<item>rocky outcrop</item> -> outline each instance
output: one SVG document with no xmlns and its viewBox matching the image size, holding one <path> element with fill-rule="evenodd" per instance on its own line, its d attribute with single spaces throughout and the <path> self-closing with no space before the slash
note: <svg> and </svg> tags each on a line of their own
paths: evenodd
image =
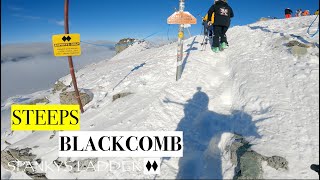
<svg viewBox="0 0 320 180">
<path fill-rule="evenodd" d="M 27 171 L 26 170 L 26 174 L 33 179 L 48 179 L 45 175 L 47 174 L 43 173 L 38 173 Z"/>
<path fill-rule="evenodd" d="M 307 54 L 308 52 L 307 48 L 309 48 L 313 46 L 309 44 L 305 44 L 295 40 L 292 40 L 285 44 L 285 46 L 289 47 L 290 48 L 289 51 L 295 56 L 303 56 Z"/>
<path fill-rule="evenodd" d="M 248 141 L 247 141 L 240 135 L 236 135 L 233 137 L 232 144 L 226 149 L 230 149 L 231 157 L 231 162 L 236 166 L 235 168 L 235 172 L 234 179 L 262 179 L 263 170 L 262 167 L 262 161 L 266 161 L 268 165 L 269 166 L 277 170 L 279 169 L 283 169 L 287 170 L 288 168 L 288 162 L 285 158 L 278 156 L 267 157 L 260 154 L 250 149 L 251 145 Z"/>
<path fill-rule="evenodd" d="M 267 18 L 263 17 L 259 19 L 258 22 L 261 21 L 267 21 L 271 19 L 269 18 Z"/>
<path fill-rule="evenodd" d="M 267 16 L 269 17 L 263 17 L 258 20 L 258 22 L 261 21 L 269 21 L 267 20 L 278 19 L 275 17 Z"/>
<path fill-rule="evenodd" d="M 251 145 L 243 137 L 239 135 L 235 135 L 233 141 L 233 142 L 230 147 L 231 153 L 231 161 L 235 166 L 236 164 L 234 179 L 261 179 L 262 177 L 262 166 L 261 162 L 262 160 L 262 156 L 255 152 L 250 150 Z"/>
<path fill-rule="evenodd" d="M 64 92 L 60 93 L 60 103 L 63 104 L 78 104 L 78 102 L 77 100 L 75 91 L 70 91 L 72 92 Z M 93 94 L 88 92 L 80 92 L 80 99 L 82 103 L 83 107 L 84 106 L 90 102 L 91 102 L 93 98 Z"/>
<path fill-rule="evenodd" d="M 49 179 L 46 177 L 46 173 L 41 172 L 37 172 L 36 164 L 37 165 L 41 164 L 41 159 L 35 157 L 38 157 L 31 153 L 32 148 L 17 149 L 19 148 L 13 149 L 7 148 L 1 152 L 1 163 L 2 167 L 9 171 L 15 171 L 15 172 L 19 171 L 23 172 L 27 175 L 33 179 Z M 92 171 L 96 170 L 94 166 L 98 163 L 98 158 L 88 158 L 79 160 L 71 161 L 70 158 L 58 158 L 51 163 L 55 166 L 59 166 L 57 167 L 62 168 L 68 169 L 69 173 L 78 173 L 82 171 Z M 66 159 L 65 161 L 62 159 Z"/>
<path fill-rule="evenodd" d="M 292 47 L 296 46 L 306 48 L 308 48 L 313 47 L 311 45 L 302 43 L 298 41 L 294 40 L 290 41 L 284 45 L 288 46 L 286 47 Z"/>
<path fill-rule="evenodd" d="M 18 161 L 16 160 L 23 161 L 33 161 L 36 156 L 37 155 L 33 155 L 35 154 L 30 153 L 31 148 L 17 149 L 10 149 L 9 147 L 9 149 L 1 151 L 1 161 L 2 165 L 8 164 L 6 163 L 12 161 Z M 7 160 L 4 160 L 5 159 Z M 4 163 L 6 164 L 3 164 Z"/>
<path fill-rule="evenodd" d="M 126 97 L 127 96 L 134 93 L 129 92 L 123 92 L 125 93 L 120 93 L 113 95 L 112 101 L 114 101 L 120 98 Z"/>
<path fill-rule="evenodd" d="M 308 53 L 307 48 L 304 47 L 294 46 L 290 48 L 290 52 L 295 56 L 299 56 L 298 57 L 306 55 Z"/>
<path fill-rule="evenodd" d="M 56 93 L 58 91 L 64 91 L 69 87 L 67 86 L 62 82 L 60 81 L 57 81 L 54 86 L 53 89 L 53 93 Z"/>
<path fill-rule="evenodd" d="M 282 157 L 278 156 L 273 156 L 271 157 L 264 157 L 264 160 L 267 161 L 268 165 L 269 166 L 277 170 L 280 169 L 286 169 L 287 171 L 288 167 L 288 163 L 286 159 Z"/>
<path fill-rule="evenodd" d="M 135 39 L 131 38 L 123 38 L 125 39 L 121 39 L 115 46 L 116 54 L 120 53 L 121 52 L 131 45 L 135 42 Z"/>
<path fill-rule="evenodd" d="M 50 102 L 45 96 L 44 98 L 36 99 L 28 103 L 29 105 L 44 104 L 48 104 Z"/>
<path fill-rule="evenodd" d="M 17 149 L 11 149 L 9 148 L 2 151 L 1 152 L 1 163 L 2 167 L 10 171 L 12 171 L 14 166 L 15 167 L 14 171 L 22 171 L 26 173 L 27 175 L 33 179 L 47 179 L 45 175 L 45 173 L 41 173 L 34 171 L 36 169 L 31 166 L 33 166 L 33 162 L 40 163 L 41 163 L 41 159 L 35 159 L 36 155 L 33 154 L 29 151 L 33 150 L 31 148 Z"/>
</svg>

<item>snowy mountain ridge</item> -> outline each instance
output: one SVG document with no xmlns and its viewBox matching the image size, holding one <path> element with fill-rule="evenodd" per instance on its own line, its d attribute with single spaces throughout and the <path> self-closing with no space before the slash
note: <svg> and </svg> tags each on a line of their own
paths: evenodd
<svg viewBox="0 0 320 180">
<path fill-rule="evenodd" d="M 245 26 L 237 26 L 230 28 L 227 34 L 230 47 L 222 52 L 214 54 L 209 46 L 202 52 L 203 35 L 194 36 L 184 41 L 183 73 L 179 82 L 175 81 L 177 44 L 174 43 L 152 49 L 146 42 L 136 43 L 109 60 L 90 65 L 76 72 L 78 87 L 93 94 L 93 100 L 84 107 L 85 113 L 81 115 L 81 131 L 184 131 L 184 158 L 166 158 L 162 160 L 160 176 L 148 176 L 137 170 L 129 172 L 113 171 L 89 172 L 85 171 L 76 173 L 69 172 L 57 173 L 57 168 L 44 173 L 47 178 L 122 178 L 197 178 L 219 178 L 230 179 L 236 175 L 236 165 L 232 163 L 228 148 L 232 140 L 233 134 L 240 134 L 250 142 L 252 150 L 264 156 L 280 156 L 288 161 L 288 169 L 275 169 L 263 161 L 261 165 L 261 177 L 265 179 L 275 178 L 279 179 L 296 178 L 318 178 L 318 174 L 309 169 L 311 164 L 319 164 L 319 34 L 312 38 L 306 32 L 315 16 L 263 21 Z M 33 159 L 41 159 L 41 163 L 59 160 L 57 155 L 58 149 L 58 137 L 55 132 L 10 132 L 10 105 L 14 103 L 25 103 L 30 100 L 46 97 L 53 104 L 59 104 L 59 93 L 52 94 L 50 90 L 23 96 L 10 98 L 1 106 L 2 142 L 2 152 L 8 149 L 16 149 L 31 148 L 31 153 L 37 156 Z M 303 49 L 308 53 L 295 55 L 291 47 L 285 45 L 291 41 L 297 41 L 311 47 Z M 2 178 L 31 178 L 23 172 L 5 171 L 0 173 Z M 129 160 L 142 164 L 143 158 L 97 158 L 101 160 L 115 161 Z M 59 79 L 66 85 L 70 85 L 71 79 L 70 75 Z M 112 97 L 119 93 L 128 93 L 125 97 L 112 101 Z M 71 160 L 80 160 L 84 158 L 72 158 Z M 316 27 L 310 29 L 315 32 Z M 70 86 L 67 91 L 73 90 Z"/>
</svg>

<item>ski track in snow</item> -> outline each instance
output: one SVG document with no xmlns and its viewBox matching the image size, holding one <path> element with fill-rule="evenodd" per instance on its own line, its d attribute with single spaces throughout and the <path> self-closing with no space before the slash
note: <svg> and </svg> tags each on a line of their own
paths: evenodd
<svg viewBox="0 0 320 180">
<path fill-rule="evenodd" d="M 311 53 L 319 53 L 319 49 L 315 47 L 311 48 L 307 56 L 300 58 L 294 57 L 283 44 L 291 40 L 297 40 L 304 43 L 315 43 L 319 44 L 318 35 L 314 38 L 309 38 L 305 33 L 314 16 L 300 18 L 305 21 L 299 21 L 295 18 L 287 20 L 275 20 L 251 24 L 247 26 L 237 26 L 230 29 L 227 34 L 230 47 L 222 52 L 216 54 L 212 52 L 209 46 L 203 52 L 201 45 L 204 36 L 194 36 L 184 41 L 184 67 L 182 78 L 177 82 L 175 81 L 176 61 L 176 44 L 170 44 L 157 48 L 150 48 L 146 42 L 133 45 L 110 60 L 97 63 L 77 71 L 78 87 L 91 91 L 94 95 L 94 100 L 85 106 L 85 112 L 81 117 L 81 130 L 96 131 L 165 131 L 184 130 L 184 158 L 162 158 L 161 176 L 147 176 L 138 171 L 129 173 L 99 172 L 87 175 L 83 172 L 67 175 L 67 178 L 170 178 L 233 178 L 234 168 L 230 162 L 229 156 L 224 149 L 232 133 L 240 133 L 252 140 L 254 150 L 265 156 L 281 156 L 289 160 L 289 171 L 275 170 L 265 165 L 263 178 L 318 178 L 318 175 L 310 170 L 309 166 L 314 163 L 319 164 L 319 101 L 319 66 L 318 57 Z M 9 136 L 9 132 L 3 133 L 1 142 L 4 147 L 3 138 L 13 144 L 9 148 L 41 146 L 32 151 L 44 160 L 55 161 L 58 141 L 57 135 L 52 139 L 48 140 L 52 132 L 15 132 Z M 99 158 L 99 160 L 135 160 L 143 163 L 143 158 Z M 112 102 L 112 96 L 121 92 L 128 92 L 132 94 Z M 2 112 L 7 112 L 1 117 L 8 117 L 11 98 L 2 107 Z M 46 94 L 52 103 L 59 103 L 58 95 Z M 60 80 L 68 85 L 71 80 L 70 74 Z M 55 173 L 48 173 L 47 178 L 57 178 Z M 12 173 L 13 177 L 20 177 L 18 173 Z M 35 94 L 27 96 L 35 99 Z"/>
</svg>

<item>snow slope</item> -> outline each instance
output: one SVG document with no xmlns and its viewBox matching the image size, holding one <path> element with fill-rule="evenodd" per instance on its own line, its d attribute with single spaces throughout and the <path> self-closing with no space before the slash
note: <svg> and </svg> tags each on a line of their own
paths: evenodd
<svg viewBox="0 0 320 180">
<path fill-rule="evenodd" d="M 276 170 L 264 164 L 264 179 L 276 178 L 281 179 L 303 178 L 314 179 L 319 176 L 309 168 L 311 164 L 319 164 L 319 36 L 311 37 L 306 34 L 307 28 L 316 16 L 265 21 L 243 26 L 235 26 L 227 32 L 230 48 L 215 55 L 208 46 L 203 52 L 201 45 L 204 36 L 194 36 L 184 41 L 185 52 L 182 78 L 177 82 L 175 81 L 176 61 L 176 43 L 170 44 L 153 49 L 147 42 L 135 44 L 108 61 L 102 61 L 77 71 L 78 88 L 91 91 L 94 95 L 93 101 L 84 107 L 85 112 L 81 117 L 81 130 L 98 131 L 167 131 L 180 130 L 184 131 L 184 158 L 166 158 L 162 160 L 160 176 L 148 176 L 137 170 L 130 172 L 113 171 L 69 173 L 46 172 L 48 178 L 148 178 L 234 178 L 234 169 L 226 149 L 232 133 L 242 134 L 253 144 L 252 149 L 265 156 L 277 155 L 285 158 L 289 163 L 289 170 Z M 52 104 L 59 103 L 58 94 L 51 94 L 50 90 L 8 99 L 1 107 L 1 123 L 6 129 L 2 129 L 2 151 L 7 145 L 4 140 L 11 143 L 10 148 L 38 147 L 31 151 L 44 161 L 51 162 L 57 159 L 58 143 L 58 136 L 48 139 L 54 132 L 15 132 L 10 134 L 9 124 L 10 106 L 14 102 L 46 96 Z M 293 56 L 284 44 L 294 40 L 313 45 L 305 56 L 299 57 Z M 1 177 L 26 178 L 25 173 L 1 172 Z M 142 164 L 144 158 L 99 158 L 99 160 L 130 160 Z M 112 103 L 112 96 L 123 91 L 133 93 Z M 69 75 L 59 79 L 68 85 L 72 81 Z"/>
</svg>

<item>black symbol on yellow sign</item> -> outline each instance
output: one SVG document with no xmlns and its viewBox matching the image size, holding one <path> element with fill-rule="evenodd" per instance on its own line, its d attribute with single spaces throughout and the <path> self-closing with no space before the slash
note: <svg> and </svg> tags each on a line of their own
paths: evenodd
<svg viewBox="0 0 320 180">
<path fill-rule="evenodd" d="M 69 36 L 65 37 L 64 35 L 62 39 L 65 43 L 66 40 L 70 41 L 71 39 L 71 37 Z"/>
</svg>

